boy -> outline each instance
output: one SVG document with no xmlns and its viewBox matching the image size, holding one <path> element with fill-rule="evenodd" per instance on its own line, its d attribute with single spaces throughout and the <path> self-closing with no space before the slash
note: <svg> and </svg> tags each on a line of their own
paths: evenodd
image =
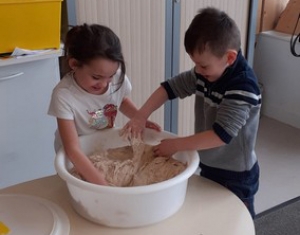
<svg viewBox="0 0 300 235">
<path fill-rule="evenodd" d="M 169 99 L 182 98 L 195 94 L 195 135 L 162 140 L 160 144 L 154 147 L 154 153 L 161 155 L 172 155 L 178 151 L 189 150 L 198 150 L 200 157 L 200 167 L 202 176 L 222 184 L 238 196 L 245 204 L 254 219 L 254 196 L 258 189 L 259 168 L 255 152 L 255 144 L 259 121 L 261 101 L 261 96 L 256 77 L 253 71 L 247 63 L 240 50 L 240 33 L 235 23 L 226 13 L 213 8 L 204 8 L 196 15 L 185 34 L 184 45 L 187 52 L 196 66 L 191 70 L 184 72 L 162 83 L 160 87 L 155 91 L 132 119 L 124 126 L 124 130 L 133 134 L 141 133 L 145 126 L 145 122 L 152 112 L 157 109 Z"/>
</svg>

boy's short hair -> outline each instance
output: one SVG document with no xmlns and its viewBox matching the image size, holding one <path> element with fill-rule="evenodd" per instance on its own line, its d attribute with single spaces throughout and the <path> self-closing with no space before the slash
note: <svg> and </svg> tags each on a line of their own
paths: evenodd
<svg viewBox="0 0 300 235">
<path fill-rule="evenodd" d="M 196 51 L 201 54 L 204 50 L 209 49 L 212 54 L 218 57 L 224 56 L 227 50 L 231 49 L 239 51 L 241 45 L 240 32 L 234 20 L 229 17 L 225 12 L 211 7 L 207 7 L 209 8 L 200 9 L 197 15 L 195 16 L 185 34 L 184 43 L 186 52 L 192 55 Z"/>
</svg>

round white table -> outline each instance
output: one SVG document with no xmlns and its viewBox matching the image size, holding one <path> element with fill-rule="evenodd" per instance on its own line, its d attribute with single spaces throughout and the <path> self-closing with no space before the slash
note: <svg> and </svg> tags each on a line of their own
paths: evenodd
<svg viewBox="0 0 300 235">
<path fill-rule="evenodd" d="M 235 195 L 225 188 L 209 180 L 203 178 L 197 175 L 193 175 L 189 180 L 187 193 L 185 202 L 179 211 L 169 218 L 159 223 L 149 226 L 137 228 L 123 229 L 119 229 L 106 227 L 96 224 L 85 219 L 79 215 L 73 210 L 66 185 L 63 180 L 56 175 L 54 175 L 5 188 L 0 190 L 0 194 L 22 194 L 31 195 L 43 198 L 53 202 L 65 211 L 70 221 L 70 235 L 93 235 L 97 234 L 114 235 L 151 235 L 155 234 L 190 235 L 255 235 L 254 223 L 247 209 L 244 205 Z"/>
</svg>

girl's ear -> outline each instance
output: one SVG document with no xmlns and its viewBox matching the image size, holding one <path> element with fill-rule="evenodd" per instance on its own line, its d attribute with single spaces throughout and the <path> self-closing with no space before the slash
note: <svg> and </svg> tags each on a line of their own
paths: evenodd
<svg viewBox="0 0 300 235">
<path fill-rule="evenodd" d="M 69 66 L 74 72 L 76 69 L 79 65 L 78 61 L 74 58 L 70 58 L 68 61 Z"/>
<path fill-rule="evenodd" d="M 235 61 L 237 57 L 237 51 L 233 50 L 228 50 L 227 53 L 227 62 L 229 66 L 233 64 Z"/>
</svg>

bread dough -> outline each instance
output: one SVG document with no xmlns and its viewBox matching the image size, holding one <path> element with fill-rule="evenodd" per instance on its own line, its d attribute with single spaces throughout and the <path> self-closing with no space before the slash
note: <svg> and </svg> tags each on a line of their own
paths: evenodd
<svg viewBox="0 0 300 235">
<path fill-rule="evenodd" d="M 122 186 L 120 187 L 134 186 L 147 185 L 156 183 L 167 180 L 174 177 L 186 169 L 186 163 L 183 163 L 171 157 L 165 157 L 161 156 L 155 157 L 152 148 L 154 146 L 147 145 L 143 143 L 139 143 L 132 146 L 126 146 L 118 148 L 103 150 L 98 151 L 88 157 L 97 169 L 103 172 L 108 183 L 113 186 Z M 70 172 L 76 177 L 81 178 L 74 169 Z"/>
</svg>

